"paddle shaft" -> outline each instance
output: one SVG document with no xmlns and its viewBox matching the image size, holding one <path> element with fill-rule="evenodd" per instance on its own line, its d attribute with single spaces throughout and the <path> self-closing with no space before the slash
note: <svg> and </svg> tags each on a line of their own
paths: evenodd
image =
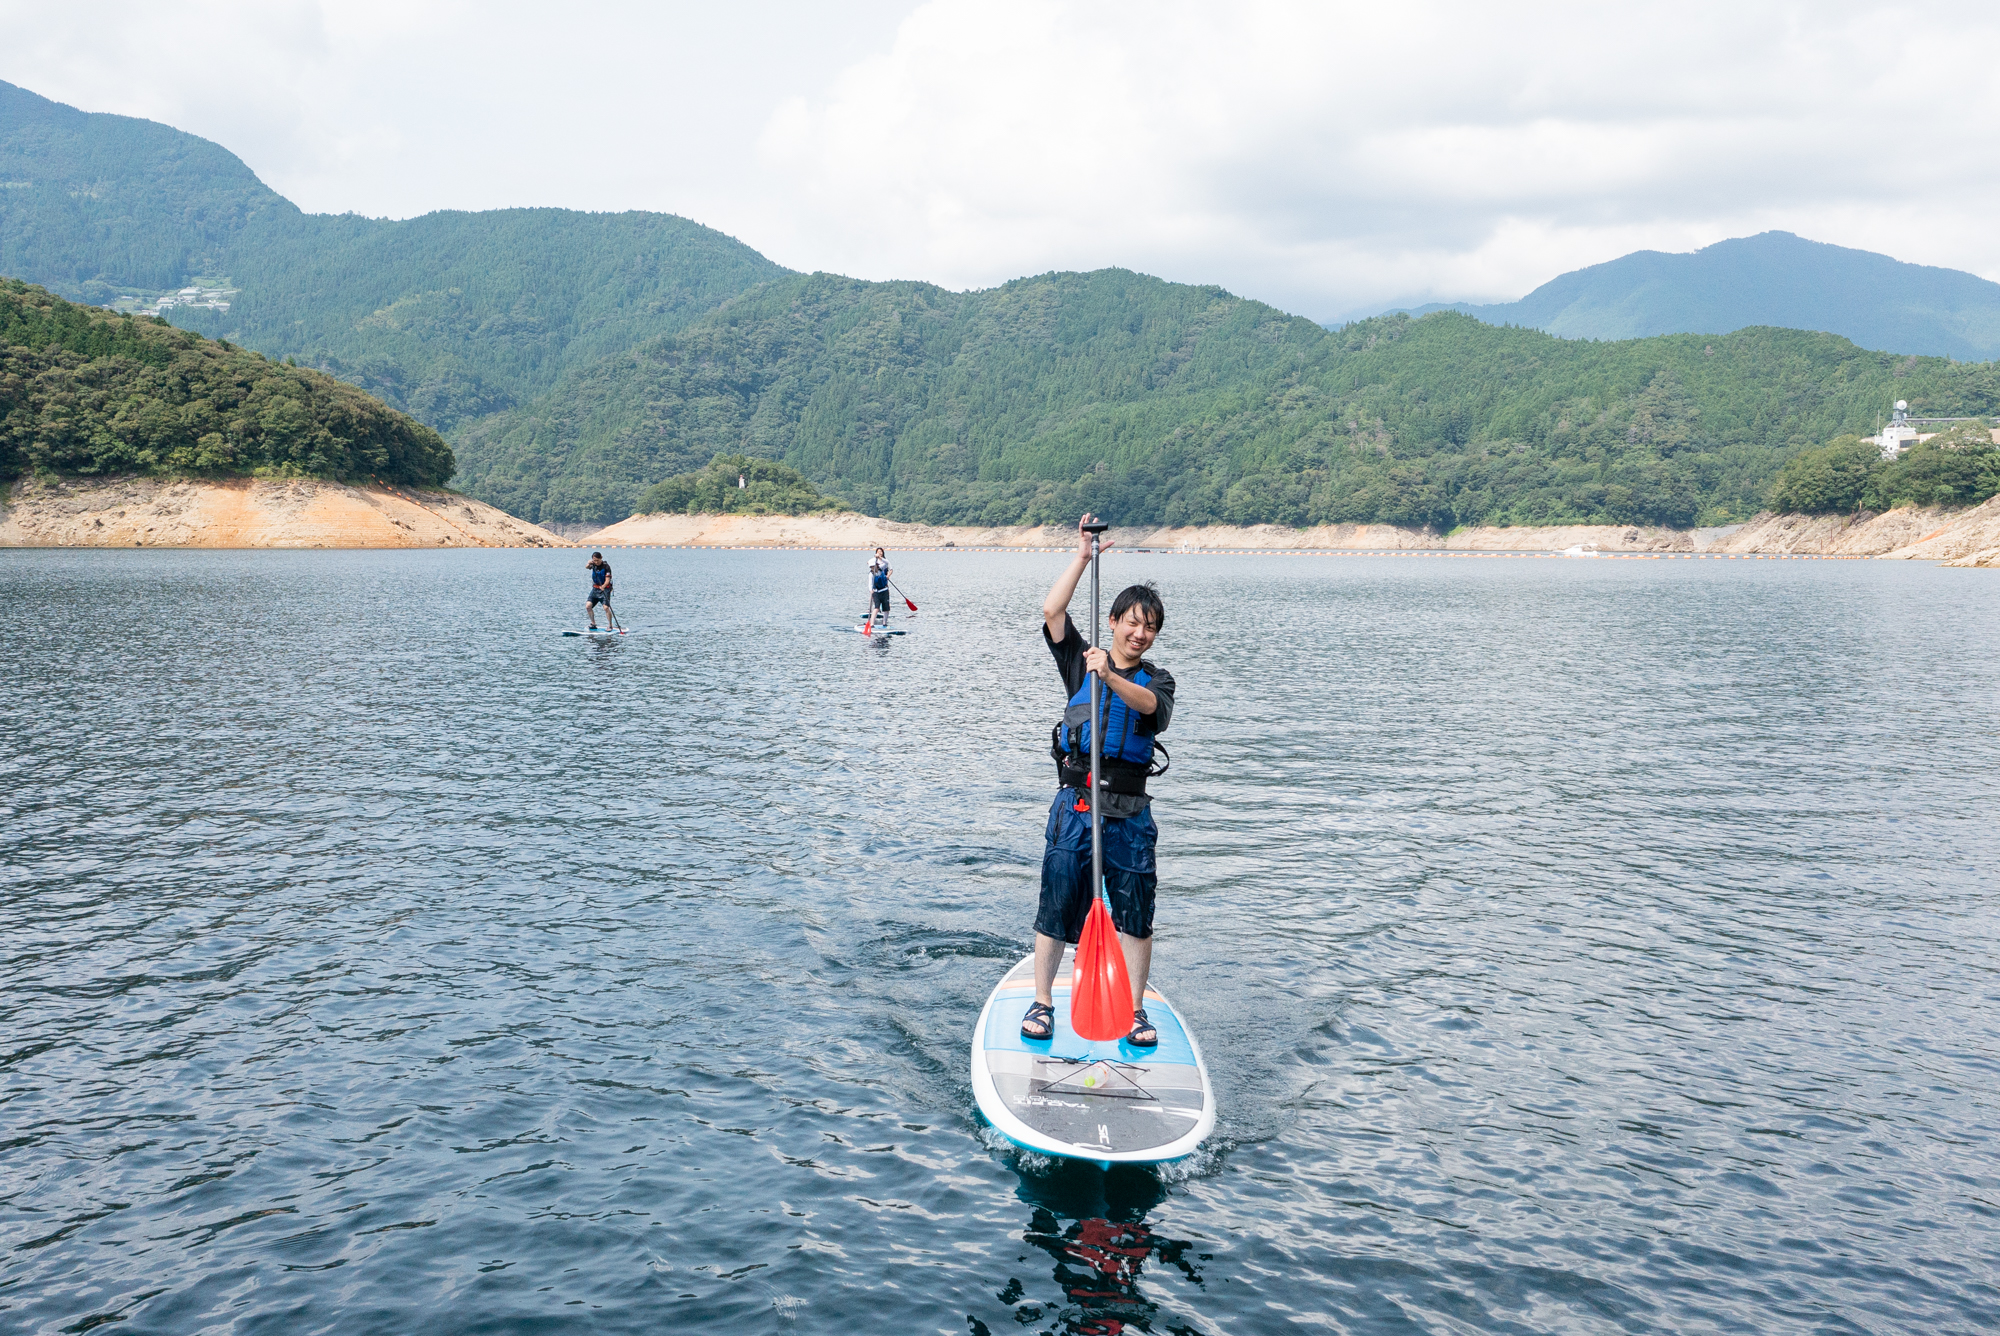
<svg viewBox="0 0 2000 1336">
<path fill-rule="evenodd" d="M 1101 699 L 1105 686 L 1099 673 L 1091 673 L 1091 793 L 1090 800 L 1092 847 L 1093 897 L 1104 893 L 1101 796 L 1101 760 L 1102 722 Z M 1091 597 L 1092 615 L 1091 648 L 1098 648 L 1100 610 L 1099 549 L 1101 528 L 1091 534 Z"/>
<path fill-rule="evenodd" d="M 910 597 L 899 586 L 895 586 L 892 580 L 889 583 L 902 598 L 908 607 L 910 611 L 914 613 L 918 611 L 918 607 Z"/>
</svg>

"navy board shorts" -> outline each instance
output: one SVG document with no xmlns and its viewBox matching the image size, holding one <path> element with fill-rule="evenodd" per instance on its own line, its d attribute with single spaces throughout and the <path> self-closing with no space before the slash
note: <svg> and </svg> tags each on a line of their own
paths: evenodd
<svg viewBox="0 0 2000 1336">
<path fill-rule="evenodd" d="M 1039 907 L 1034 926 L 1036 932 L 1074 945 L 1078 941 L 1093 898 L 1090 812 L 1075 812 L 1076 789 L 1059 789 L 1048 818 Z M 1144 939 L 1152 935 L 1157 883 L 1156 851 L 1157 829 L 1149 807 L 1133 817 L 1103 821 L 1104 877 L 1114 925 L 1123 935 Z"/>
<path fill-rule="evenodd" d="M 588 604 L 594 605 L 600 602 L 608 603 L 610 595 L 608 590 L 594 587 L 591 591 L 588 600 Z"/>
</svg>

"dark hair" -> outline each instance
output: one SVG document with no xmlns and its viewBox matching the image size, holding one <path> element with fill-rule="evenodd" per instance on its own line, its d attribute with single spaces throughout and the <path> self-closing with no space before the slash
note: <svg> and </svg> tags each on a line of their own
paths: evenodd
<svg viewBox="0 0 2000 1336">
<path fill-rule="evenodd" d="M 590 559 L 597 560 L 602 559 L 602 555 L 601 551 L 593 551 Z"/>
<path fill-rule="evenodd" d="M 1142 609 L 1155 632 L 1163 628 L 1165 619 L 1164 605 L 1157 588 L 1150 583 L 1130 585 L 1119 593 L 1112 603 L 1110 617 L 1113 622 L 1119 620 L 1127 610 L 1135 606 Z"/>
</svg>

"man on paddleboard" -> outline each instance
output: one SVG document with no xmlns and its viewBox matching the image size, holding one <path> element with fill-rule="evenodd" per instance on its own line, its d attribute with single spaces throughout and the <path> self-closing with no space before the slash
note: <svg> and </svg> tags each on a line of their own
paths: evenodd
<svg viewBox="0 0 2000 1336">
<path fill-rule="evenodd" d="M 1172 675 L 1143 657 L 1164 624 L 1164 604 L 1152 584 L 1130 586 L 1116 596 L 1110 610 L 1111 649 L 1092 648 L 1068 617 L 1068 605 L 1091 562 L 1091 535 L 1080 526 L 1096 522 L 1088 513 L 1080 520 L 1078 553 L 1052 587 L 1043 607 L 1043 633 L 1061 675 L 1069 707 L 1057 728 L 1054 748 L 1060 785 L 1046 827 L 1040 901 L 1035 924 L 1036 999 L 1024 1017 L 1020 1033 L 1028 1039 L 1046 1039 L 1054 1032 L 1053 987 L 1067 946 L 1078 941 L 1093 899 L 1089 761 L 1090 673 L 1100 676 L 1108 690 L 1103 723 L 1100 801 L 1106 892 L 1133 989 L 1134 1026 L 1126 1041 L 1143 1048 L 1157 1045 L 1158 1037 L 1142 1006 L 1149 971 L 1156 884 L 1156 829 L 1145 787 L 1155 754 L 1154 737 L 1167 728 L 1173 712 L 1175 684 Z M 1113 545 L 1107 537 L 1098 544 L 1100 553 Z"/>
<path fill-rule="evenodd" d="M 613 589 L 611 569 L 600 552 L 594 551 L 586 565 L 590 575 L 591 586 L 586 604 L 586 612 L 591 630 L 597 629 L 595 618 L 595 606 L 600 602 L 605 605 L 607 617 L 607 627 L 612 626 L 610 601 Z"/>
<path fill-rule="evenodd" d="M 871 590 L 870 619 L 878 612 L 886 622 L 890 609 L 890 589 L 889 585 L 891 569 L 887 560 L 885 550 L 881 547 L 877 547 L 869 565 Z"/>
</svg>

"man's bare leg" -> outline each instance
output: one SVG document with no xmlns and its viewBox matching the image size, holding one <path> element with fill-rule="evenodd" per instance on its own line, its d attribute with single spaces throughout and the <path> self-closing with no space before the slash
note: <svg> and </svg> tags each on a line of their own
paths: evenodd
<svg viewBox="0 0 2000 1336">
<path fill-rule="evenodd" d="M 1152 938 L 1137 938 L 1128 936 L 1120 932 L 1118 938 L 1126 962 L 1133 993 L 1133 1005 L 1135 1010 L 1143 1008 L 1152 951 Z"/>
<path fill-rule="evenodd" d="M 1035 943 L 1035 979 L 1037 1002 L 1053 1005 L 1052 988 L 1063 961 L 1066 944 L 1059 939 L 1037 932 Z"/>
<path fill-rule="evenodd" d="M 586 613 L 590 629 L 596 629 L 595 612 L 595 602 L 586 602 Z"/>
</svg>

